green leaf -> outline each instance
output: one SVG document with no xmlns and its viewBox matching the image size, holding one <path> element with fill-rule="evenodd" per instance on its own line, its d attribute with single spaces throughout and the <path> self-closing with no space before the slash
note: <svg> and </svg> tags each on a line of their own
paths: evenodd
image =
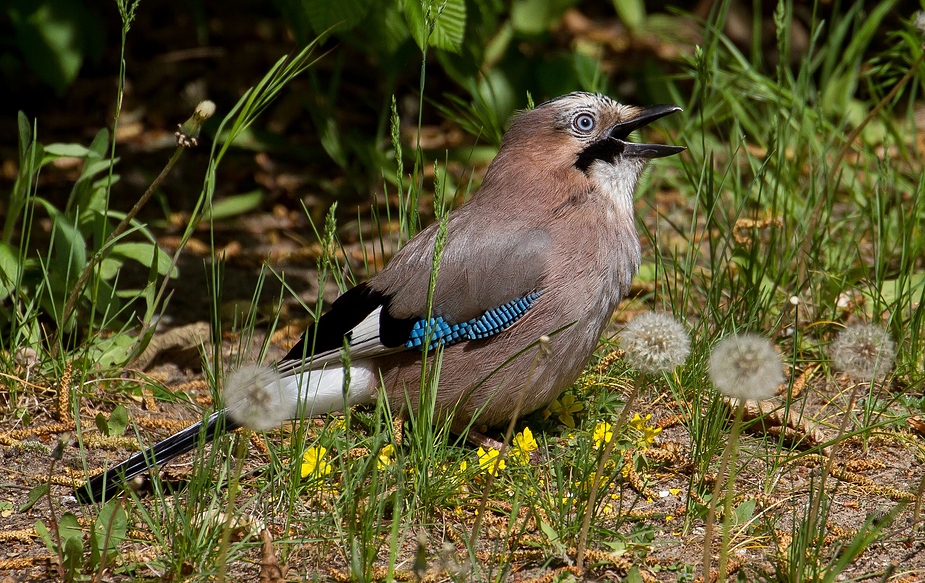
<svg viewBox="0 0 925 583">
<path fill-rule="evenodd" d="M 92 19 L 83 3 L 70 0 L 46 0 L 39 2 L 28 0 L 17 0 L 7 9 L 13 24 L 17 43 L 30 67 L 43 82 L 51 86 L 60 95 L 76 77 L 83 62 L 85 25 Z"/>
<path fill-rule="evenodd" d="M 58 524 L 58 530 L 62 540 L 69 539 L 77 539 L 82 541 L 83 537 L 83 531 L 75 514 L 71 512 L 65 512 L 61 517 Z"/>
<path fill-rule="evenodd" d="M 755 500 L 747 500 L 735 508 L 734 512 L 735 520 L 735 524 L 740 525 L 746 524 L 753 518 L 756 505 Z"/>
<path fill-rule="evenodd" d="M 913 298 L 919 298 L 921 293 L 921 288 L 925 283 L 925 272 L 916 272 L 899 279 L 892 279 L 883 281 L 880 291 L 880 299 L 885 306 L 895 306 L 899 300 L 906 298 L 911 305 Z M 866 288 L 861 291 L 873 300 L 877 299 Z"/>
<path fill-rule="evenodd" d="M 10 296 L 21 280 L 22 268 L 17 250 L 7 243 L 0 242 L 0 300 L 3 300 Z"/>
<path fill-rule="evenodd" d="M 54 254 L 58 259 L 53 258 L 51 267 L 55 269 L 61 269 L 60 276 L 67 272 L 74 278 L 86 264 L 86 244 L 82 236 L 72 220 L 58 210 L 49 202 L 40 198 L 34 199 L 41 204 L 52 219 L 53 225 Z"/>
<path fill-rule="evenodd" d="M 166 275 L 171 263 L 171 258 L 154 244 L 145 242 L 126 242 L 115 245 L 109 255 L 109 259 L 115 260 L 122 259 L 131 259 L 137 261 L 143 265 L 151 267 L 156 265 L 157 272 L 161 275 Z"/>
<path fill-rule="evenodd" d="M 211 206 L 211 211 L 204 220 L 210 219 L 224 219 L 244 214 L 258 207 L 264 198 L 264 192 L 260 190 L 254 190 L 249 192 L 235 195 L 217 201 Z"/>
<path fill-rule="evenodd" d="M 89 148 L 96 156 L 94 157 L 104 158 L 108 154 L 109 146 L 109 129 L 104 127 L 99 130 Z"/>
<path fill-rule="evenodd" d="M 56 553 L 56 546 L 46 525 L 41 520 L 37 520 L 34 526 L 35 531 L 45 544 L 47 549 L 52 553 Z"/>
<path fill-rule="evenodd" d="M 62 538 L 64 549 L 64 569 L 66 574 L 68 574 L 71 580 L 76 580 L 80 570 L 83 559 L 83 543 L 82 536 L 73 536 L 66 538 Z"/>
<path fill-rule="evenodd" d="M 113 411 L 110 415 L 108 425 L 109 435 L 114 436 L 123 435 L 128 425 L 128 414 L 126 408 L 120 404 Z"/>
<path fill-rule="evenodd" d="M 102 507 L 96 520 L 90 537 L 91 555 L 91 565 L 98 566 L 103 553 L 109 554 L 117 551 L 119 544 L 126 539 L 127 523 L 127 516 L 120 501 L 116 499 L 111 499 Z M 107 530 L 108 532 L 108 544 L 106 549 L 102 548 L 107 541 Z"/>
<path fill-rule="evenodd" d="M 31 509 L 43 496 L 47 495 L 49 488 L 48 483 L 43 483 L 36 486 L 29 491 L 26 502 L 21 505 L 18 510 L 20 512 L 25 512 Z"/>
<path fill-rule="evenodd" d="M 114 366 L 122 366 L 128 361 L 138 339 L 134 336 L 124 333 L 114 334 L 105 340 L 95 342 L 89 351 L 87 357 L 89 363 L 104 370 Z M 107 427 L 114 422 L 110 418 L 107 422 Z M 124 429 L 118 433 L 124 433 Z"/>
<path fill-rule="evenodd" d="M 96 154 L 86 147 L 80 144 L 72 143 L 54 143 L 45 146 L 45 153 L 57 157 L 68 157 L 83 158 Z"/>
<path fill-rule="evenodd" d="M 643 579 L 639 570 L 637 566 L 633 565 L 627 573 L 626 577 L 621 580 L 627 583 L 643 583 Z"/>
<path fill-rule="evenodd" d="M 318 35 L 322 34 L 346 30 L 355 27 L 366 15 L 371 4 L 371 0 L 310 0 L 303 4 L 307 16 L 313 28 Z"/>
<path fill-rule="evenodd" d="M 545 33 L 564 11 L 567 7 L 575 2 L 571 0 L 514 0 L 511 6 L 511 22 L 518 33 L 529 35 L 537 35 Z"/>
<path fill-rule="evenodd" d="M 631 30 L 639 28 L 645 20 L 646 16 L 645 6 L 643 0 L 612 0 L 614 8 L 622 22 Z"/>
<path fill-rule="evenodd" d="M 419 46 L 423 49 L 430 46 L 454 52 L 460 51 L 465 33 L 466 19 L 466 9 L 465 0 L 404 0 L 404 14 L 412 35 Z"/>
<path fill-rule="evenodd" d="M 25 159 L 31 143 L 33 135 L 33 128 L 26 115 L 20 110 L 17 117 L 19 136 L 19 156 L 21 167 L 24 165 Z"/>
<path fill-rule="evenodd" d="M 95 424 L 100 433 L 104 435 L 108 435 L 110 434 L 108 425 L 108 421 L 104 413 L 100 412 L 95 417 Z"/>
</svg>

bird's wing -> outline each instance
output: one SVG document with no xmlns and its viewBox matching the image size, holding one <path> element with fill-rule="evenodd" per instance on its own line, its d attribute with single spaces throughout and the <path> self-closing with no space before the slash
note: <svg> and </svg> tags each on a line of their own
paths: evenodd
<svg viewBox="0 0 925 583">
<path fill-rule="evenodd" d="M 446 344 L 488 337 L 510 326 L 528 310 L 542 293 L 541 282 L 552 242 L 547 230 L 506 222 L 503 229 L 465 228 L 471 221 L 451 221 L 448 226 L 447 239 L 439 265 L 430 319 L 427 313 L 428 294 L 439 224 L 432 225 L 408 242 L 378 275 L 342 294 L 319 320 L 308 328 L 301 339 L 278 364 L 281 373 L 340 361 L 340 350 L 347 341 L 351 360 L 382 355 L 407 349 Z"/>
<path fill-rule="evenodd" d="M 550 234 L 546 229 L 508 216 L 466 213 L 470 206 L 458 210 L 447 226 L 446 242 L 437 268 L 438 274 L 433 295 L 433 314 L 454 322 L 463 322 L 538 289 L 545 273 L 552 246 Z M 385 269 L 370 280 L 370 285 L 390 297 L 388 313 L 395 318 L 421 318 L 426 312 L 431 272 L 434 267 L 434 251 L 440 224 L 433 224 L 413 239 L 392 258 Z"/>
</svg>

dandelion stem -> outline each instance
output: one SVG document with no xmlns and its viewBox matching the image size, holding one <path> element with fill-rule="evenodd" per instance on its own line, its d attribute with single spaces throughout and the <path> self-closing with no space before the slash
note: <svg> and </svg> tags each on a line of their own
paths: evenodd
<svg viewBox="0 0 925 583">
<path fill-rule="evenodd" d="M 140 211 L 140 210 L 156 191 L 169 173 L 185 149 L 184 147 L 178 147 L 161 172 L 122 220 L 109 235 L 100 249 L 89 261 L 72 289 L 62 312 L 62 328 L 67 324 L 85 285 L 97 264 L 101 262 L 108 252 L 112 243 L 125 231 Z M 56 350 L 57 343 L 53 343 L 53 350 Z"/>
<path fill-rule="evenodd" d="M 860 385 L 856 383 L 852 389 L 850 394 L 847 408 L 841 420 L 836 438 L 833 442 L 825 465 L 822 470 L 819 483 L 819 495 L 812 498 L 808 515 L 807 524 L 812 528 L 816 521 L 819 510 L 820 501 L 824 497 L 825 487 L 827 477 L 831 472 L 834 465 L 834 459 L 840 448 L 850 413 L 853 409 L 857 394 L 858 388 Z"/>
<path fill-rule="evenodd" d="M 728 551 L 731 528 L 732 502 L 735 478 L 735 472 L 730 470 L 730 467 L 734 468 L 736 463 L 738 450 L 738 443 L 742 428 L 745 408 L 745 401 L 738 398 L 736 413 L 722 464 L 721 473 L 717 478 L 717 486 L 722 475 L 726 474 L 726 491 L 724 500 L 723 523 L 723 537 L 719 561 L 717 582 L 725 580 L 726 571 L 728 560 Z M 712 507 L 716 498 L 712 498 L 711 505 Z"/>
<path fill-rule="evenodd" d="M 606 462 L 610 457 L 616 444 L 618 429 L 624 426 L 635 401 L 640 391 L 641 385 L 646 375 L 641 371 L 637 377 L 632 390 L 615 424 L 610 438 L 607 442 L 598 463 L 592 482 L 586 507 L 583 516 L 577 549 L 576 565 L 580 573 L 584 570 L 584 556 L 589 535 L 591 518 L 594 512 L 596 499 L 601 483 L 601 477 L 605 469 Z"/>
<path fill-rule="evenodd" d="M 216 582 L 224 583 L 227 564 L 227 559 L 237 494 L 240 488 L 240 480 L 246 455 L 249 438 L 249 430 L 243 434 L 239 433 L 235 435 L 234 453 L 235 465 L 229 482 L 227 502 L 217 565 Z"/>
</svg>

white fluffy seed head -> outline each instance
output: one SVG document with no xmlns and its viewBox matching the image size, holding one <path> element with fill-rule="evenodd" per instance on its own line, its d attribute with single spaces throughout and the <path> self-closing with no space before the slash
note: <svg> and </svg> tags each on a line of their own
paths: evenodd
<svg viewBox="0 0 925 583">
<path fill-rule="evenodd" d="M 828 347 L 828 352 L 836 369 L 859 381 L 881 380 L 891 371 L 896 352 L 895 343 L 887 331 L 877 325 L 859 323 L 848 326 L 838 334 Z"/>
<path fill-rule="evenodd" d="M 280 375 L 273 369 L 265 366 L 247 365 L 236 370 L 226 377 L 223 393 L 225 404 L 233 418 L 247 428 L 256 431 L 267 431 L 278 427 L 291 417 L 289 399 Z"/>
<path fill-rule="evenodd" d="M 730 335 L 721 340 L 713 349 L 710 360 L 710 377 L 717 389 L 731 398 L 761 400 L 772 397 L 776 389 L 784 380 L 780 356 L 769 340 L 757 335 L 747 333 Z"/>
<path fill-rule="evenodd" d="M 685 362 L 690 352 L 690 339 L 682 324 L 669 315 L 657 312 L 647 312 L 630 321 L 620 336 L 620 345 L 626 353 L 626 359 L 633 367 L 642 372 L 655 373 L 671 370 Z"/>
</svg>

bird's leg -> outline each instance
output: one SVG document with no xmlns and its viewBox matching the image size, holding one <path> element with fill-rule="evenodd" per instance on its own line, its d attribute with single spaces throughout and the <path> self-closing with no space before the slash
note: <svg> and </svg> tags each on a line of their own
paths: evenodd
<svg viewBox="0 0 925 583">
<path fill-rule="evenodd" d="M 496 450 L 501 451 L 503 444 L 474 429 L 465 430 L 466 441 L 471 444 L 478 447 L 482 447 L 486 449 L 492 448 Z"/>
</svg>

